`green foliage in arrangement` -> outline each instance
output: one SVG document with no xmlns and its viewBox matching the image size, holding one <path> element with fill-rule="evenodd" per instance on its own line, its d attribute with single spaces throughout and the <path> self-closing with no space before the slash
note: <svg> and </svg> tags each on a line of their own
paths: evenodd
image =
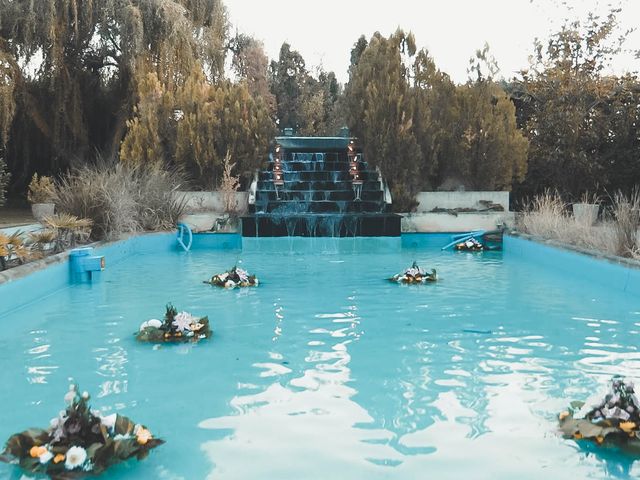
<svg viewBox="0 0 640 480">
<path fill-rule="evenodd" d="M 640 455 L 640 404 L 635 394 L 634 386 L 631 382 L 625 383 L 622 379 L 613 377 L 611 384 L 611 388 L 604 398 L 592 404 L 587 404 L 581 401 L 573 401 L 569 410 L 559 413 L 559 430 L 563 437 L 581 442 L 591 442 L 597 445 L 617 448 L 635 456 Z"/>
<path fill-rule="evenodd" d="M 146 321 L 142 323 L 139 330 L 136 334 L 136 339 L 141 342 L 156 343 L 174 343 L 197 342 L 203 339 L 207 339 L 211 337 L 213 333 L 210 328 L 208 317 L 196 317 L 186 312 L 178 312 L 176 308 L 169 303 L 166 307 L 166 312 L 163 320 L 153 319 Z"/>
<path fill-rule="evenodd" d="M 218 274 L 213 275 L 210 280 L 203 282 L 215 286 L 225 288 L 248 287 L 257 286 L 259 285 L 259 281 L 255 274 L 250 274 L 245 270 L 235 266 L 228 271 Z"/>
<path fill-rule="evenodd" d="M 162 439 L 154 438 L 148 429 L 119 414 L 100 416 L 90 409 L 89 402 L 90 397 L 87 392 L 79 393 L 77 385 L 71 384 L 69 392 L 64 396 L 68 407 L 51 421 L 51 426 L 47 429 L 32 428 L 13 435 L 7 440 L 4 451 L 0 455 L 0 460 L 9 463 L 17 463 L 24 471 L 34 474 L 44 474 L 55 480 L 67 480 L 99 475 L 111 466 L 134 457 L 140 460 L 146 457 L 152 449 L 164 443 Z"/>
</svg>

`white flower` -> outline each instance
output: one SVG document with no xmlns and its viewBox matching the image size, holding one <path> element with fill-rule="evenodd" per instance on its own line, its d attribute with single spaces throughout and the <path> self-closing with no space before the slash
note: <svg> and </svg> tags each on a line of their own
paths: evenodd
<svg viewBox="0 0 640 480">
<path fill-rule="evenodd" d="M 193 317 L 190 313 L 182 311 L 175 316 L 172 324 L 178 328 L 178 330 L 182 332 L 190 330 L 190 325 L 196 321 L 195 317 Z"/>
<path fill-rule="evenodd" d="M 159 328 L 162 326 L 163 322 L 157 319 L 151 319 L 146 322 L 148 327 Z"/>
<path fill-rule="evenodd" d="M 86 391 L 85 390 L 82 394 L 82 398 L 85 400 L 88 400 L 90 397 L 89 393 Z"/>
<path fill-rule="evenodd" d="M 87 458 L 87 453 L 85 449 L 81 447 L 77 446 L 73 446 L 66 452 L 65 469 L 72 470 L 83 465 Z"/>
<path fill-rule="evenodd" d="M 103 425 L 108 429 L 114 429 L 117 418 L 117 414 L 113 414 L 105 416 L 100 416 L 100 420 L 102 425 Z"/>
<path fill-rule="evenodd" d="M 70 405 L 73 403 L 76 398 L 77 393 L 73 390 L 71 390 L 65 394 L 64 399 L 65 402 Z"/>
<path fill-rule="evenodd" d="M 160 320 L 156 319 L 150 319 L 150 320 L 143 322 L 140 326 L 140 332 L 149 327 L 158 328 L 162 327 L 162 323 Z"/>
<path fill-rule="evenodd" d="M 50 461 L 54 456 L 48 449 L 47 451 L 38 457 L 41 464 L 44 464 Z"/>
<path fill-rule="evenodd" d="M 240 268 L 236 268 L 236 273 L 242 282 L 247 281 L 248 281 L 248 277 L 249 275 L 247 271 Z"/>
</svg>

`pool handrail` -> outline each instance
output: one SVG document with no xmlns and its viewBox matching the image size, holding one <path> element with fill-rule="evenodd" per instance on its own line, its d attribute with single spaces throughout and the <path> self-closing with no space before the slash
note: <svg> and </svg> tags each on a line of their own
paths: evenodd
<svg viewBox="0 0 640 480">
<path fill-rule="evenodd" d="M 443 251 L 453 246 L 458 243 L 464 242 L 472 238 L 479 237 L 483 236 L 486 232 L 485 230 L 479 230 L 453 235 L 452 236 L 453 241 L 440 249 Z"/>
<path fill-rule="evenodd" d="M 177 241 L 180 246 L 187 252 L 189 251 L 192 245 L 193 235 L 192 231 L 189 226 L 181 222 L 177 224 Z M 184 242 L 185 231 L 188 236 L 188 242 L 186 245 Z"/>
</svg>

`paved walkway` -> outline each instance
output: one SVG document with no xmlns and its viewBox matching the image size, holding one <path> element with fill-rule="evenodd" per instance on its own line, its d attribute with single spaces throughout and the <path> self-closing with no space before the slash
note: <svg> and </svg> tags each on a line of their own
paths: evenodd
<svg viewBox="0 0 640 480">
<path fill-rule="evenodd" d="M 43 228 L 40 224 L 35 222 L 30 209 L 18 208 L 0 207 L 0 232 L 6 235 L 10 235 L 18 231 L 25 233 L 37 230 Z"/>
<path fill-rule="evenodd" d="M 30 209 L 26 208 L 0 207 L 0 228 L 13 227 L 15 226 L 28 225 L 35 223 L 35 222 Z"/>
</svg>

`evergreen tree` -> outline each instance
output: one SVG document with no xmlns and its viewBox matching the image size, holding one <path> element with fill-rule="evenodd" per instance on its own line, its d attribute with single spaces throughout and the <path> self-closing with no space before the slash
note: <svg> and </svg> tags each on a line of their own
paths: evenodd
<svg viewBox="0 0 640 480">
<path fill-rule="evenodd" d="M 414 106 L 411 95 L 407 68 L 401 55 L 413 56 L 415 52 L 415 43 L 412 35 L 399 30 L 388 38 L 376 33 L 362 52 L 357 56 L 351 55 L 354 62 L 350 71 L 350 78 L 345 91 L 347 98 L 347 117 L 352 133 L 359 138 L 364 148 L 365 159 L 380 168 L 386 179 L 392 192 L 394 208 L 402 212 L 412 208 L 415 194 L 420 183 L 418 175 L 421 153 L 413 131 Z M 363 42 L 359 41 L 355 48 L 360 48 Z"/>
<path fill-rule="evenodd" d="M 289 128 L 298 129 L 301 122 L 301 107 L 308 74 L 304 60 L 298 52 L 292 49 L 288 43 L 283 43 L 280 50 L 278 61 L 272 61 L 270 65 L 270 77 L 271 91 L 275 97 L 276 101 L 277 124 L 279 129 Z"/>
</svg>

